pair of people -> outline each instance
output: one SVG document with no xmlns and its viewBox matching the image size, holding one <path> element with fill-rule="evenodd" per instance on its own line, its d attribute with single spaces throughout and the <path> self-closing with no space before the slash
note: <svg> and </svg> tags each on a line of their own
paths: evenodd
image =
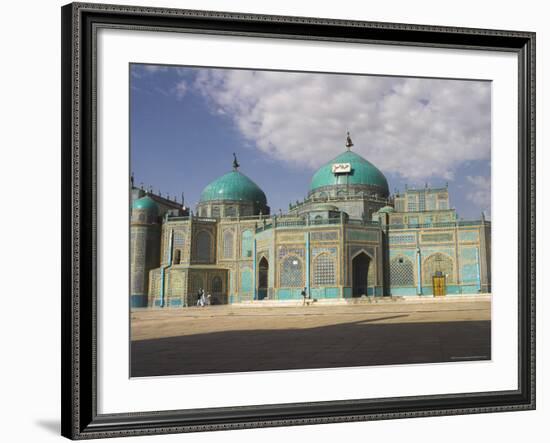
<svg viewBox="0 0 550 443">
<path fill-rule="evenodd" d="M 205 291 L 201 288 L 198 292 L 197 301 L 197 306 L 199 306 L 203 307 L 209 305 L 210 303 L 211 294 L 206 295 Z"/>
</svg>

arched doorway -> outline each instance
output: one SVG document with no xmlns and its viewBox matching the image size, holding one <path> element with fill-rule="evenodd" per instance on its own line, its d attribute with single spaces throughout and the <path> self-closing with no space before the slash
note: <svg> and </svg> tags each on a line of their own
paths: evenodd
<svg viewBox="0 0 550 443">
<path fill-rule="evenodd" d="M 368 281 L 369 267 L 371 259 L 365 252 L 361 252 L 352 259 L 352 293 L 353 297 L 359 297 L 363 295 L 367 295 L 368 287 Z"/>
<path fill-rule="evenodd" d="M 258 267 L 258 299 L 261 300 L 267 297 L 268 291 L 268 281 L 269 265 L 267 259 L 264 257 L 262 257 L 259 262 Z"/>
<path fill-rule="evenodd" d="M 446 295 L 447 287 L 447 283 L 456 281 L 455 280 L 453 269 L 453 260 L 445 254 L 437 252 L 425 259 L 423 265 L 423 281 L 426 286 L 432 285 L 433 295 L 436 296 L 442 296 Z"/>
</svg>

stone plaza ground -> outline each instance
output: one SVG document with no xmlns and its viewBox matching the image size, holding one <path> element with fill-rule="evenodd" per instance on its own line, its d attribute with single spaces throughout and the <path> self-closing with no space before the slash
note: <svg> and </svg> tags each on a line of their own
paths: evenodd
<svg viewBox="0 0 550 443">
<path fill-rule="evenodd" d="M 359 366 L 487 360 L 491 358 L 491 306 L 490 295 L 460 298 L 388 300 L 350 304 L 325 304 L 278 306 L 236 305 L 180 308 L 176 309 L 153 309 L 135 310 L 131 312 L 131 377 L 189 374 L 223 373 L 249 371 L 325 368 Z"/>
</svg>

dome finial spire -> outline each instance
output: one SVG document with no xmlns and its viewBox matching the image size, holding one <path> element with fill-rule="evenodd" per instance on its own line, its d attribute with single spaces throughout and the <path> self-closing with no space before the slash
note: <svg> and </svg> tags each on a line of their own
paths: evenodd
<svg viewBox="0 0 550 443">
<path fill-rule="evenodd" d="M 238 163 L 237 158 L 235 153 L 233 153 L 233 158 L 234 156 L 233 163 L 233 170 L 235 171 L 239 168 L 240 164 Z"/>
<path fill-rule="evenodd" d="M 354 145 L 351 139 L 349 131 L 347 131 L 346 146 L 349 152 L 350 149 L 351 151 L 351 147 Z"/>
</svg>

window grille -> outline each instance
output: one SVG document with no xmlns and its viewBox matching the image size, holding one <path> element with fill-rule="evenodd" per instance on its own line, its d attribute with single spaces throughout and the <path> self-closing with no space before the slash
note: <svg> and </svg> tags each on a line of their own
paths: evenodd
<svg viewBox="0 0 550 443">
<path fill-rule="evenodd" d="M 423 211 L 425 210 L 426 202 L 426 197 L 424 192 L 423 192 L 419 194 L 419 199 L 418 203 L 419 207 L 419 211 Z"/>
<path fill-rule="evenodd" d="M 234 238 L 233 231 L 228 230 L 224 232 L 223 239 L 223 257 L 226 258 L 232 258 L 233 256 L 233 248 Z"/>
<path fill-rule="evenodd" d="M 217 276 L 215 276 L 212 281 L 211 288 L 213 293 L 221 293 L 222 291 L 222 281 L 221 277 Z"/>
<path fill-rule="evenodd" d="M 173 243 L 175 248 L 183 248 L 185 239 L 185 234 L 183 231 L 175 230 L 174 232 Z"/>
<path fill-rule="evenodd" d="M 198 293 L 199 289 L 203 289 L 204 288 L 203 284 L 203 280 L 200 276 L 196 275 L 191 278 L 190 290 L 190 294 L 196 295 Z"/>
<path fill-rule="evenodd" d="M 397 257 L 392 259 L 390 263 L 390 282 L 391 286 L 414 286 L 414 277 L 413 264 L 411 260 L 405 257 Z"/>
<path fill-rule="evenodd" d="M 196 242 L 197 250 L 197 259 L 201 261 L 209 261 L 211 256 L 211 238 L 209 233 L 205 231 L 202 231 L 197 234 Z"/>
<path fill-rule="evenodd" d="M 323 253 L 315 258 L 313 268 L 314 270 L 313 283 L 315 286 L 319 286 L 334 285 L 336 278 L 336 270 L 335 261 L 333 257 L 327 253 Z"/>
<path fill-rule="evenodd" d="M 302 287 L 304 283 L 303 282 L 303 269 L 302 260 L 296 256 L 286 256 L 281 265 L 280 272 L 280 287 Z"/>
</svg>

